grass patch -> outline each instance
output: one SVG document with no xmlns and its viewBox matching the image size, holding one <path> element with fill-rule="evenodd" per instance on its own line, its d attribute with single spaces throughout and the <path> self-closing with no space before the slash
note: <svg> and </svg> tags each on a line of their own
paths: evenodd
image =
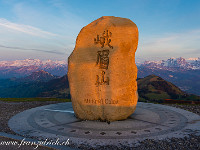
<svg viewBox="0 0 200 150">
<path fill-rule="evenodd" d="M 53 98 L 0 98 L 0 101 L 11 102 L 29 102 L 38 101 L 42 102 L 51 101 L 66 102 L 71 102 L 71 100 L 69 99 Z"/>
<path fill-rule="evenodd" d="M 161 100 L 168 99 L 171 97 L 165 92 L 160 93 L 162 94 L 152 93 L 148 93 L 144 95 L 150 100 Z"/>
</svg>

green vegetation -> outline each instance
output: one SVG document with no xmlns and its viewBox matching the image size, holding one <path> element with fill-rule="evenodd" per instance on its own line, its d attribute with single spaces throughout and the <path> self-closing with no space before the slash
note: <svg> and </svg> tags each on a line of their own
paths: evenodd
<svg viewBox="0 0 200 150">
<path fill-rule="evenodd" d="M 51 80 L 48 82 L 20 82 L 15 84 L 17 85 L 11 84 L 10 86 L 8 85 L 3 84 L 1 85 L 1 79 L 0 82 L 0 97 L 3 98 L 25 98 L 42 97 L 61 98 L 68 99 L 72 98 L 70 96 L 68 81 L 67 76 L 64 76 L 61 78 Z M 3 83 L 3 80 L 2 82 Z"/>
<path fill-rule="evenodd" d="M 138 91 L 140 98 L 139 96 L 139 101 L 149 101 L 160 102 L 164 102 L 165 99 L 181 100 L 188 101 L 200 101 L 200 97 L 195 95 L 190 95 L 184 92 L 176 86 L 169 82 L 164 80 L 161 78 L 157 76 L 153 75 L 150 75 L 146 77 L 138 80 Z"/>
<path fill-rule="evenodd" d="M 190 95 L 184 99 L 187 100 L 191 100 L 196 101 L 200 101 L 200 96 L 199 96 L 192 94 Z"/>
<path fill-rule="evenodd" d="M 29 102 L 38 101 L 42 102 L 51 101 L 66 102 L 70 102 L 72 100 L 68 99 L 54 98 L 0 98 L 0 101 L 11 102 Z"/>
<path fill-rule="evenodd" d="M 161 100 L 168 99 L 171 97 L 165 92 L 161 92 L 163 93 L 148 93 L 144 95 L 147 97 L 149 97 L 149 100 L 156 100 L 154 99 Z"/>
<path fill-rule="evenodd" d="M 70 101 L 70 93 L 68 81 L 67 76 L 63 76 L 62 78 L 54 79 L 47 82 L 20 83 L 16 84 L 10 82 L 7 86 L 6 84 L 7 83 L 0 80 L 0 98 L 1 96 L 0 101 L 26 102 L 27 101 L 57 101 L 61 102 Z M 154 102 L 156 103 L 165 101 L 165 99 L 179 100 L 191 102 L 192 101 L 200 102 L 200 96 L 189 94 L 186 93 L 173 84 L 157 76 L 153 75 L 150 75 L 144 78 L 138 79 L 138 87 L 139 101 L 144 102 Z M 36 98 L 38 97 L 45 97 L 43 98 Z"/>
<path fill-rule="evenodd" d="M 42 92 L 40 91 L 43 91 L 48 87 L 44 87 L 46 86 L 38 82 L 35 83 L 29 83 L 19 84 L 15 86 L 13 86 L 6 88 L 0 88 L 0 96 L 3 98 L 20 98 L 31 97 L 29 98 L 33 97 L 37 97 L 38 94 Z"/>
</svg>

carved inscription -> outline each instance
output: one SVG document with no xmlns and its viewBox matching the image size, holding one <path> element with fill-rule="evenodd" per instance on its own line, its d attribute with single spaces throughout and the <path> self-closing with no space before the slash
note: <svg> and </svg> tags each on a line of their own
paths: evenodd
<svg viewBox="0 0 200 150">
<path fill-rule="evenodd" d="M 84 102 L 88 104 L 118 104 L 118 100 L 108 99 L 96 99 L 98 100 L 94 99 L 84 99 Z"/>
<path fill-rule="evenodd" d="M 97 51 L 97 57 L 96 66 L 98 66 L 102 71 L 101 70 L 101 75 L 96 75 L 96 81 L 95 85 L 97 86 L 102 85 L 109 85 L 109 77 L 106 77 L 106 70 L 108 69 L 109 63 L 109 53 L 110 53 L 109 49 L 105 49 L 103 50 Z M 96 44 L 100 44 L 102 49 L 103 47 L 104 49 L 104 46 L 108 45 L 108 47 L 113 49 L 113 46 L 110 45 L 111 39 L 109 38 L 113 35 L 112 34 L 110 31 L 106 30 L 102 33 L 102 36 L 97 35 L 96 39 L 95 37 L 94 39 L 94 43 Z"/>
<path fill-rule="evenodd" d="M 111 39 L 110 38 L 112 35 L 113 34 L 109 31 L 107 30 L 103 32 L 101 38 L 98 34 L 96 39 L 95 37 L 94 39 L 94 43 L 97 44 L 101 43 L 99 44 L 101 44 L 101 48 L 102 48 L 106 45 L 107 45 L 111 48 L 113 49 L 113 46 L 110 45 Z"/>
<path fill-rule="evenodd" d="M 97 76 L 96 74 L 96 81 L 95 85 L 99 86 L 100 85 L 106 84 L 109 85 L 109 78 L 107 77 L 105 81 L 105 73 L 106 72 L 102 71 L 101 76 L 101 81 L 98 74 Z"/>
<path fill-rule="evenodd" d="M 97 54 L 97 60 L 96 65 L 99 65 L 99 69 L 106 69 L 107 71 L 109 63 L 109 59 L 108 54 L 109 56 L 109 50 L 101 50 L 103 51 L 98 51 Z"/>
</svg>

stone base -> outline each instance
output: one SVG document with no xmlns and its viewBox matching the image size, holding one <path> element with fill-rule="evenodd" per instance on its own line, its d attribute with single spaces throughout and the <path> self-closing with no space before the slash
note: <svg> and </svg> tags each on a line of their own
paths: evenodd
<svg viewBox="0 0 200 150">
<path fill-rule="evenodd" d="M 20 113 L 10 119 L 9 123 L 9 127 L 15 132 L 26 137 L 30 137 L 40 139 L 49 139 L 56 140 L 58 137 L 60 141 L 65 141 L 70 138 L 70 144 L 77 145 L 84 144 L 93 147 L 104 145 L 113 145 L 118 146 L 123 145 L 130 146 L 130 147 L 137 143 L 146 139 L 158 139 L 158 140 L 175 137 L 179 137 L 181 138 L 190 134 L 193 133 L 200 135 L 200 116 L 190 112 L 180 109 L 168 106 L 160 105 L 159 104 L 143 103 L 139 102 L 136 109 L 135 113 L 130 116 L 127 120 L 119 121 L 112 122 L 109 124 L 105 122 L 95 121 L 83 121 L 76 118 L 73 111 L 71 103 L 63 103 L 55 104 L 34 108 Z"/>
</svg>

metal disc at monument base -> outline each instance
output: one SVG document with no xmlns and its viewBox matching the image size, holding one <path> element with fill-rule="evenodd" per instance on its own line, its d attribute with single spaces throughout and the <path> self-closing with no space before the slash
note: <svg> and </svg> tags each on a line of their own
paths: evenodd
<svg viewBox="0 0 200 150">
<path fill-rule="evenodd" d="M 105 146 L 110 145 L 114 145 L 119 147 L 125 145 L 130 147 L 137 143 L 146 139 L 153 139 L 158 140 L 175 137 L 184 138 L 182 137 L 187 136 L 192 133 L 200 135 L 200 129 L 199 131 L 200 121 L 200 116 L 190 112 L 180 109 L 172 107 L 161 105 L 160 104 L 142 103 L 139 102 L 135 112 L 128 119 L 121 121 L 114 121 L 109 124 L 105 122 L 95 121 L 85 121 L 77 119 L 74 114 L 71 102 L 67 103 L 62 103 L 43 106 L 24 111 L 18 114 L 12 118 L 9 122 L 9 127 L 15 132 L 26 137 L 30 137 L 38 139 L 49 139 L 56 140 L 58 137 L 60 141 L 65 141 L 69 139 L 71 145 L 86 145 L 92 147 Z"/>
</svg>

